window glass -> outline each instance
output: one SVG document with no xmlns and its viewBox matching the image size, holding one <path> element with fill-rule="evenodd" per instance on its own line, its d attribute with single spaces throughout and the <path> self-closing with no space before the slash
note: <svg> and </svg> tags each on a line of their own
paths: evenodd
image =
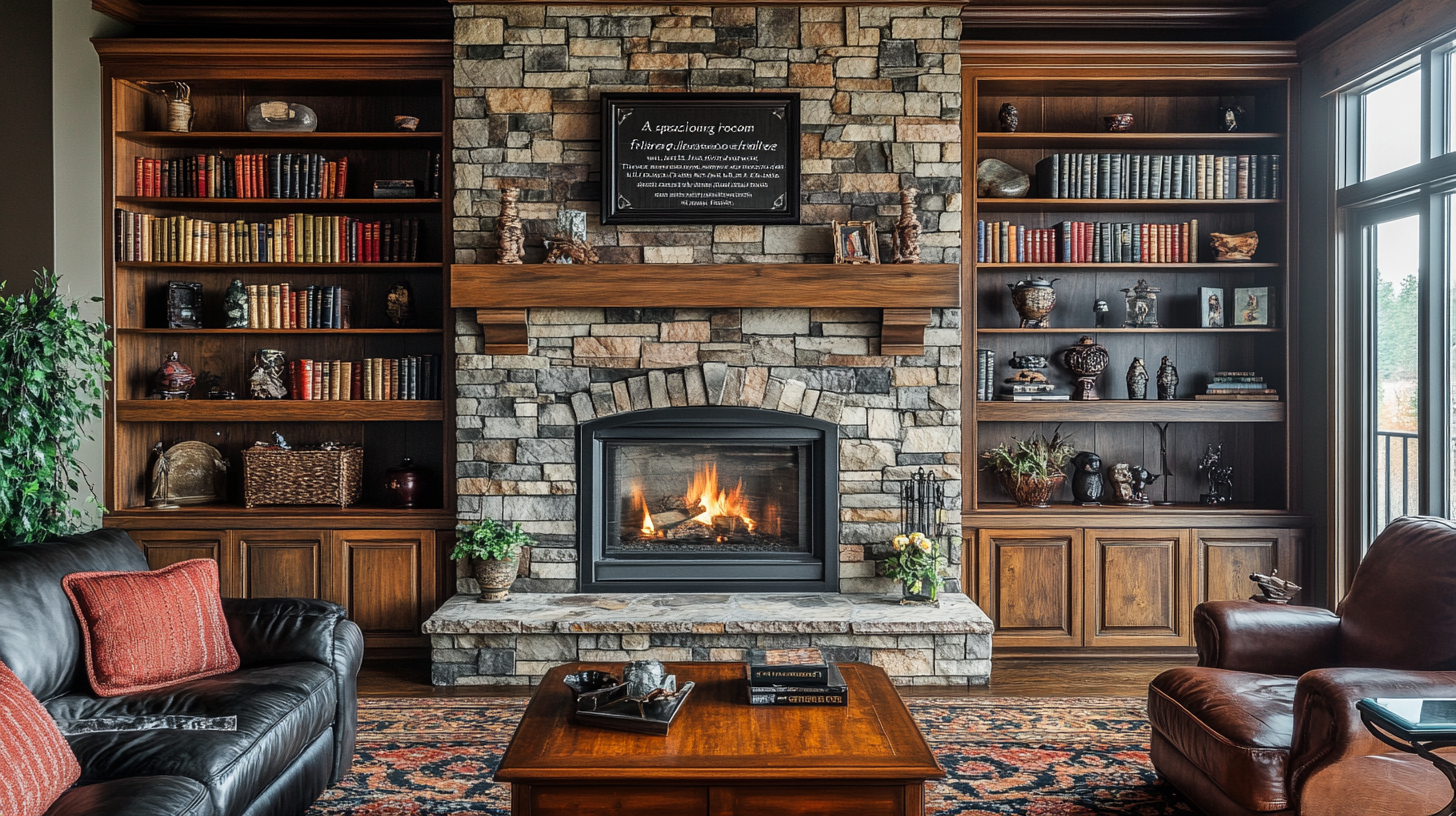
<svg viewBox="0 0 1456 816">
<path fill-rule="evenodd" d="M 1361 133 L 1361 181 L 1371 179 L 1419 163 L 1422 125 L 1421 71 L 1414 70 L 1363 94 Z"/>
<path fill-rule="evenodd" d="M 1447 93 L 1446 104 L 1447 112 L 1446 143 L 1446 152 L 1456 151 L 1456 49 L 1446 53 L 1446 80 L 1445 85 Z"/>
<path fill-rule="evenodd" d="M 1420 370 L 1418 363 L 1418 319 L 1420 236 L 1420 216 L 1414 215 L 1372 225 L 1367 233 L 1370 251 L 1366 254 L 1374 268 L 1368 270 L 1374 305 L 1375 368 L 1373 407 L 1375 414 L 1375 522 L 1376 533 L 1397 516 L 1418 513 L 1420 446 L 1418 401 Z"/>
</svg>

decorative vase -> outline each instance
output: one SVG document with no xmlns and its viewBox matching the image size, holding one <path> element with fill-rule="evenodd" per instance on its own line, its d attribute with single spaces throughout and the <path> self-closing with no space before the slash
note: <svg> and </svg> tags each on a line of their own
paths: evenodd
<svg viewBox="0 0 1456 816">
<path fill-rule="evenodd" d="M 1019 506 L 1043 508 L 1049 507 L 1049 497 L 1065 481 L 1065 473 L 1057 472 L 1045 478 L 1024 474 L 1000 474 L 1003 486 Z"/>
<path fill-rule="evenodd" d="M 902 597 L 902 603 L 932 603 L 937 601 L 939 588 L 935 584 L 933 574 L 928 573 L 917 576 L 920 581 L 920 591 L 912 592 L 910 588 L 914 581 L 901 581 Z"/>
<path fill-rule="evenodd" d="M 1078 342 L 1064 352 L 1063 360 L 1065 365 L 1078 377 L 1076 389 L 1070 399 L 1088 401 L 1101 400 L 1097 390 L 1096 379 L 1106 368 L 1110 359 L 1108 351 L 1089 336 L 1082 336 Z"/>
<path fill-rule="evenodd" d="M 1012 302 L 1021 318 L 1021 328 L 1050 328 L 1049 315 L 1056 304 L 1057 296 L 1053 285 L 1058 279 L 1047 280 L 1039 276 L 1022 280 L 1014 284 L 1007 284 L 1012 293 Z"/>
<path fill-rule="evenodd" d="M 519 568 L 520 554 L 518 549 L 514 556 L 504 559 L 471 559 L 472 573 L 481 590 L 479 603 L 491 603 L 505 601 L 508 597 Z"/>
<path fill-rule="evenodd" d="M 405 457 L 399 466 L 387 470 L 385 474 L 384 489 L 387 504 L 393 507 L 404 508 L 411 508 L 415 507 L 423 491 L 426 479 L 424 468 L 416 467 L 411 458 Z"/>
<path fill-rule="evenodd" d="M 160 395 L 162 399 L 187 399 L 190 391 L 197 381 L 191 368 L 180 361 L 178 352 L 172 351 L 154 375 L 154 393 Z"/>
</svg>

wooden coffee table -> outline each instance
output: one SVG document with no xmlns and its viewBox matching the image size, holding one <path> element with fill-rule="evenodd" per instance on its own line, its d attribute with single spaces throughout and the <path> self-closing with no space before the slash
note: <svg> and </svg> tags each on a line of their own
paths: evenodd
<svg viewBox="0 0 1456 816">
<path fill-rule="evenodd" d="M 666 736 L 643 735 L 572 724 L 568 719 L 570 693 L 561 678 L 582 668 L 620 672 L 621 664 L 581 663 L 555 667 L 544 677 L 503 758 L 495 779 L 512 783 L 512 813 L 516 816 L 836 816 L 867 814 L 923 815 L 925 781 L 945 775 L 883 669 L 863 664 L 839 664 L 851 693 L 848 707 L 749 707 L 743 663 L 668 663 L 680 684 L 690 680 L 698 683 Z"/>
</svg>

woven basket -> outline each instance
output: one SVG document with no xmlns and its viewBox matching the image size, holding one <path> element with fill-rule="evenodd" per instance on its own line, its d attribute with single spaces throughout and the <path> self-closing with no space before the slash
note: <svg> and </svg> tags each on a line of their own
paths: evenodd
<svg viewBox="0 0 1456 816">
<path fill-rule="evenodd" d="M 244 505 L 249 509 L 257 505 L 335 505 L 345 507 L 358 502 L 362 494 L 363 448 L 353 448 L 331 451 L 290 451 L 256 447 L 243 450 L 244 476 Z"/>
</svg>

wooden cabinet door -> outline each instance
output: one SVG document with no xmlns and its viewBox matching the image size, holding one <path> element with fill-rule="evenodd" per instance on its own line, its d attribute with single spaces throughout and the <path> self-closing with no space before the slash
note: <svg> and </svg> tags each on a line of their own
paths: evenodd
<svg viewBox="0 0 1456 816">
<path fill-rule="evenodd" d="M 363 629 L 368 645 L 378 647 L 414 647 L 421 642 L 420 625 L 436 609 L 435 534 L 429 530 L 375 530 L 371 531 L 334 531 L 333 544 L 339 593 L 335 599 L 349 609 L 349 616 Z"/>
<path fill-rule="evenodd" d="M 1081 530 L 1071 529 L 1045 530 L 983 530 L 976 535 L 979 604 L 996 625 L 994 642 L 1001 646 L 1082 646 L 1083 547 Z"/>
<path fill-rule="evenodd" d="M 1086 562 L 1088 566 L 1085 617 L 1087 646 L 1179 646 L 1191 644 L 1190 570 L 1188 560 L 1189 530 L 1096 530 L 1085 530 Z"/>
<path fill-rule="evenodd" d="M 1197 587 L 1195 603 L 1220 600 L 1242 600 L 1258 594 L 1257 586 L 1248 578 L 1252 572 L 1268 574 L 1276 568 L 1280 576 L 1306 586 L 1300 575 L 1300 551 L 1303 545 L 1304 531 L 1293 529 L 1244 529 L 1210 530 L 1195 530 L 1197 561 Z"/>
<path fill-rule="evenodd" d="M 126 530 L 128 534 L 145 555 L 149 568 L 155 570 L 183 561 L 200 558 L 208 558 L 219 562 L 220 593 L 225 597 L 237 597 L 240 593 L 239 575 L 234 563 L 228 556 L 229 537 L 224 531 L 154 530 Z"/>
<path fill-rule="evenodd" d="M 331 554 L 328 549 L 328 533 L 321 531 L 261 531 L 245 530 L 232 533 L 236 540 L 242 579 L 242 598 L 289 597 L 325 599 L 330 598 Z"/>
</svg>

